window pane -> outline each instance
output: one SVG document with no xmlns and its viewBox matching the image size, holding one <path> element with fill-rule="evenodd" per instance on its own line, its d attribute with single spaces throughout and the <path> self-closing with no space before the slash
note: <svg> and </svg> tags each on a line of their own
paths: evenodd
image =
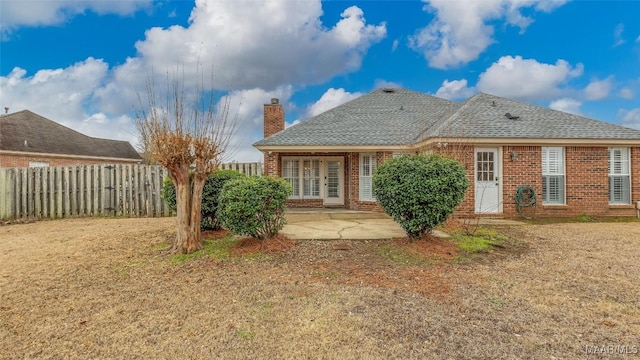
<svg viewBox="0 0 640 360">
<path fill-rule="evenodd" d="M 560 175 L 553 176 L 549 175 L 547 176 L 543 176 L 543 186 L 542 190 L 543 196 L 543 202 L 547 204 L 565 204 L 564 185 L 564 176 Z"/>
<path fill-rule="evenodd" d="M 292 193 L 291 197 L 299 197 L 300 193 L 299 168 L 299 161 L 296 159 L 288 159 L 283 161 L 283 167 L 282 171 L 283 177 L 292 187 Z"/>
<path fill-rule="evenodd" d="M 542 147 L 542 171 L 543 175 L 564 174 L 564 152 L 563 148 L 553 147 Z"/>
<path fill-rule="evenodd" d="M 376 156 L 372 154 L 362 154 L 360 157 L 360 169 L 359 186 L 359 190 L 360 200 L 369 201 L 376 201 L 372 191 L 372 176 L 376 166 Z"/>
<path fill-rule="evenodd" d="M 630 204 L 630 180 L 629 176 L 609 176 L 609 202 L 613 204 Z"/>
<path fill-rule="evenodd" d="M 320 195 L 319 190 L 320 178 L 319 180 L 320 170 L 320 163 L 319 159 L 307 159 L 303 161 L 302 179 L 303 189 L 303 197 L 317 197 Z"/>
</svg>

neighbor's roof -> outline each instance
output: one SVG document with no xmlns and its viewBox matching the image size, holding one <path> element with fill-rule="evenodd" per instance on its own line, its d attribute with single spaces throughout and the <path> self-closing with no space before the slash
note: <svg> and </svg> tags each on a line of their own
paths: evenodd
<svg viewBox="0 0 640 360">
<path fill-rule="evenodd" d="M 442 99 L 429 95 L 397 88 L 393 89 L 380 89 L 339 106 L 286 129 L 254 144 L 258 147 L 286 146 L 344 146 L 411 145 L 423 140 L 439 137 L 511 139 L 569 139 L 640 140 L 640 131 L 555 110 L 487 94 L 480 93 L 460 103 Z"/>
<path fill-rule="evenodd" d="M 98 157 L 141 160 L 140 156 L 129 142 L 90 137 L 66 127 L 32 112 L 28 110 L 23 110 L 15 113 L 0 116 L 0 151 L 10 151 L 38 153 Z"/>
<path fill-rule="evenodd" d="M 414 138 L 426 127 L 432 126 L 442 119 L 443 115 L 455 109 L 459 105 L 454 102 L 404 89 L 379 89 L 371 93 L 367 94 L 299 123 L 254 144 L 255 146 L 270 145 L 396 145 L 413 143 Z"/>
</svg>

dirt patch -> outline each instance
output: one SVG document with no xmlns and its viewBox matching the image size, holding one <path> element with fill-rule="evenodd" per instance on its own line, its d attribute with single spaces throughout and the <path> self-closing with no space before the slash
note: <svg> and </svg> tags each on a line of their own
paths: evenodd
<svg viewBox="0 0 640 360">
<path fill-rule="evenodd" d="M 627 352 L 625 357 L 638 358 L 640 325 L 640 261 L 640 228 L 637 223 L 527 225 L 503 230 L 517 237 L 526 251 L 512 251 L 510 247 L 463 260 L 449 256 L 446 244 L 403 244 L 401 240 L 377 241 L 299 241 L 295 247 L 263 257 L 240 256 L 221 259 L 205 255 L 175 264 L 166 252 L 166 241 L 174 236 L 174 219 L 75 219 L 0 226 L 0 359 L 117 358 L 243 358 L 262 359 L 287 357 L 360 359 L 489 358 L 590 358 L 594 348 Z M 401 263 L 382 255 L 389 249 L 414 250 L 433 255 L 428 262 Z"/>
</svg>

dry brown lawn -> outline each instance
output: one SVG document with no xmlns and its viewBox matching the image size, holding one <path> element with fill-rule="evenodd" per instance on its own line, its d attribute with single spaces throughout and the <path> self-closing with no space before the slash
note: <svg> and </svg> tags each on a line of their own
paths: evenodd
<svg viewBox="0 0 640 360">
<path fill-rule="evenodd" d="M 285 253 L 223 257 L 206 256 L 175 263 L 163 250 L 172 233 L 173 219 L 72 219 L 0 226 L 0 359 L 284 359 L 351 359 L 498 358 L 565 359 L 601 357 L 586 353 L 593 346 L 607 346 L 599 351 L 624 352 L 623 357 L 640 358 L 640 223 L 588 223 L 532 225 L 502 229 L 519 240 L 493 252 L 462 260 L 444 241 L 429 247 L 433 253 L 428 262 L 401 265 L 382 256 L 379 249 L 405 245 L 395 241 L 301 241 Z"/>
</svg>

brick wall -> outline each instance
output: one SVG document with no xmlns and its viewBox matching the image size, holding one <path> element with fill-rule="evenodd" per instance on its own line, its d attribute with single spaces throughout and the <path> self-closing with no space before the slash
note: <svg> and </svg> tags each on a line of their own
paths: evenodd
<svg viewBox="0 0 640 360">
<path fill-rule="evenodd" d="M 372 201 L 359 201 L 359 167 L 360 153 L 349 153 L 348 155 L 349 159 L 350 171 L 349 183 L 351 196 L 349 201 L 346 205 L 348 209 L 363 211 L 373 211 L 382 212 L 383 210 L 379 203 Z M 376 165 L 379 166 L 386 160 L 392 158 L 393 152 L 376 152 Z"/>
<path fill-rule="evenodd" d="M 640 147 L 631 148 L 631 170 L 632 192 L 631 197 L 633 205 L 640 200 Z"/>
<path fill-rule="evenodd" d="M 608 205 L 608 147 L 574 146 L 565 147 L 565 159 L 566 205 L 542 205 L 542 169 L 541 146 L 502 146 L 502 199 L 503 213 L 486 215 L 518 218 L 515 202 L 515 195 L 519 186 L 530 185 L 535 189 L 538 199 L 537 217 L 567 217 L 585 214 L 593 216 L 635 216 L 634 203 L 640 200 L 640 147 L 631 148 L 631 159 L 632 205 Z M 344 174 L 344 192 L 345 208 L 366 211 L 382 211 L 381 206 L 376 202 L 359 201 L 359 153 L 328 153 L 321 156 L 340 156 L 345 159 Z M 461 162 L 466 170 L 470 185 L 464 200 L 457 208 L 455 215 L 459 217 L 479 216 L 475 214 L 474 185 L 474 146 L 469 144 L 449 144 L 444 148 L 432 148 L 433 151 L 449 156 Z M 281 176 L 280 164 L 283 156 L 300 156 L 319 157 L 319 154 L 305 153 L 294 153 L 278 154 L 274 153 L 268 161 L 265 156 L 265 173 Z M 311 199 L 307 200 L 288 200 L 290 207 L 323 207 L 322 199 Z M 392 157 L 393 152 L 376 152 L 378 166 Z M 513 152 L 516 159 L 510 158 Z"/>
<path fill-rule="evenodd" d="M 285 119 L 283 107 L 279 104 L 279 100 L 274 98 L 270 104 L 264 104 L 264 139 L 284 129 L 284 123 Z"/>
<path fill-rule="evenodd" d="M 424 150 L 432 151 L 459 161 L 462 164 L 466 171 L 466 175 L 470 184 L 468 188 L 463 201 L 456 209 L 456 215 L 462 217 L 475 216 L 475 207 L 474 166 L 474 155 L 475 147 L 471 144 L 463 143 L 461 144 L 448 144 L 445 146 L 429 148 Z"/>
<path fill-rule="evenodd" d="M 518 216 L 515 201 L 515 196 L 519 187 L 525 185 L 533 187 L 538 197 L 539 203 L 542 190 L 542 174 L 541 147 L 537 146 L 504 146 L 502 149 L 502 166 L 503 214 L 509 216 Z M 511 160 L 511 154 L 514 154 L 515 160 Z"/>
<path fill-rule="evenodd" d="M 130 163 L 135 164 L 139 162 L 138 160 L 124 161 L 104 160 L 92 158 L 73 158 L 61 157 L 39 156 L 26 156 L 10 154 L 0 154 L 0 168 L 19 167 L 29 167 L 29 162 L 45 162 L 49 163 L 49 166 L 76 166 L 81 165 L 104 164 L 111 164 Z"/>
<path fill-rule="evenodd" d="M 566 201 L 565 205 L 544 205 L 542 198 L 542 159 L 540 146 L 504 146 L 503 151 L 503 216 L 510 217 L 518 217 L 514 197 L 519 185 L 530 185 L 536 190 L 538 205 L 535 215 L 539 217 L 570 217 L 585 214 L 592 216 L 631 216 L 635 214 L 634 205 L 609 205 L 608 164 L 608 147 L 600 146 L 565 146 L 565 167 Z M 640 148 L 631 148 L 632 170 L 632 200 L 637 200 L 640 196 L 640 168 Z M 512 151 L 516 154 L 517 159 L 513 161 L 509 158 Z"/>
<path fill-rule="evenodd" d="M 608 148 L 587 146 L 565 147 L 565 157 L 566 205 L 542 205 L 542 169 L 541 146 L 502 146 L 502 196 L 503 214 L 486 214 L 490 216 L 519 217 L 516 207 L 515 198 L 518 187 L 522 185 L 530 185 L 536 190 L 538 205 L 535 215 L 539 217 L 568 217 L 586 214 L 593 216 L 633 216 L 635 212 L 634 207 L 635 201 L 640 200 L 640 147 L 631 148 L 631 157 L 632 205 L 609 205 L 608 194 Z M 455 215 L 460 217 L 475 216 L 474 181 L 474 148 L 466 144 L 456 145 L 449 144 L 446 148 L 432 150 L 456 159 L 462 163 L 466 170 L 470 185 L 463 202 L 456 210 Z M 511 161 L 511 153 L 517 156 Z"/>
</svg>

